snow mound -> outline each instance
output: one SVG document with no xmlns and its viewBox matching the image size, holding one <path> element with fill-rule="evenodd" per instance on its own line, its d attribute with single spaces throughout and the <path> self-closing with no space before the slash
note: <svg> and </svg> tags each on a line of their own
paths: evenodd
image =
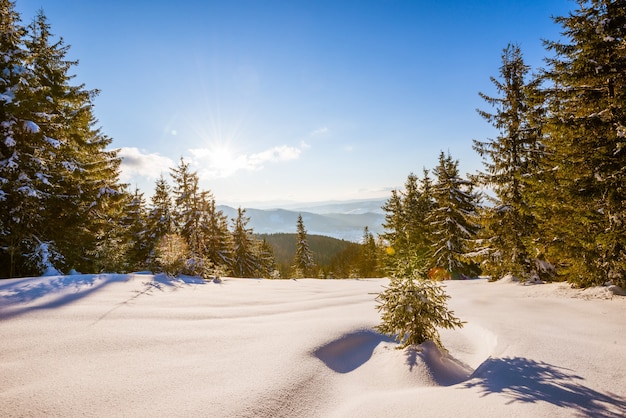
<svg viewBox="0 0 626 418">
<path fill-rule="evenodd" d="M 607 289 L 612 293 L 615 295 L 622 296 L 626 296 L 626 290 L 616 285 L 609 285 Z"/>
<path fill-rule="evenodd" d="M 369 330 L 363 330 L 347 334 L 315 350 L 313 354 L 323 362 L 329 368 L 338 373 L 347 373 L 356 369 L 361 366 L 370 359 L 377 346 L 382 342 L 391 342 L 393 339 Z"/>
<path fill-rule="evenodd" d="M 377 386 L 381 389 L 427 386 L 450 386 L 467 380 L 474 371 L 469 366 L 438 347 L 433 343 L 428 341 L 416 347 L 410 347 L 399 350 L 398 345 L 390 338 L 369 330 L 361 330 L 344 335 L 337 339 L 328 343 L 314 351 L 313 355 L 323 362 L 331 370 L 340 374 L 353 374 L 357 381 Z"/>
</svg>

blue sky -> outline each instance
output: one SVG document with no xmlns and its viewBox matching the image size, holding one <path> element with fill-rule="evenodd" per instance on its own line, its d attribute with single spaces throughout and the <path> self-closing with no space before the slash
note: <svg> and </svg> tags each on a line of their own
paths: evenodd
<svg viewBox="0 0 626 418">
<path fill-rule="evenodd" d="M 261 206 L 260 202 L 344 200 L 388 196 L 391 188 L 401 188 L 408 174 L 434 167 L 441 149 L 460 161 L 461 173 L 472 173 L 482 168 L 481 160 L 472 149 L 472 139 L 484 139 L 498 134 L 476 113 L 475 108 L 490 109 L 477 93 L 496 94 L 488 77 L 497 76 L 502 50 L 509 43 L 520 43 L 526 62 L 535 69 L 541 66 L 546 55 L 541 39 L 557 39 L 561 29 L 550 19 L 574 9 L 575 3 L 566 0 L 330 1 L 268 1 L 16 0 L 24 24 L 29 23 L 39 8 L 43 8 L 55 35 L 62 36 L 71 47 L 69 57 L 81 61 L 75 69 L 76 81 L 102 91 L 94 103 L 100 126 L 123 156 L 123 180 L 151 195 L 155 179 L 184 157 L 201 176 L 201 187 L 212 191 L 219 203 Z"/>
</svg>

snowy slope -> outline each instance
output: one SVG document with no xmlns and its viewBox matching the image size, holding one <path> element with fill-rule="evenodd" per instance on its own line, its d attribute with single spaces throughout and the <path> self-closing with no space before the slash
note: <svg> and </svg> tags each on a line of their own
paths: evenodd
<svg viewBox="0 0 626 418">
<path fill-rule="evenodd" d="M 419 350 L 396 350 L 393 342 L 371 330 L 379 321 L 374 299 L 387 280 L 278 280 L 226 279 L 220 284 L 187 277 L 172 281 L 162 276 L 138 275 L 53 276 L 0 281 L 0 406 L 2 417 L 45 416 L 210 417 L 504 417 L 548 416 L 553 417 L 614 417 L 626 415 L 626 315 L 626 300 L 601 290 L 575 291 L 562 284 L 523 286 L 511 283 L 488 283 L 482 280 L 449 282 L 450 306 L 467 323 L 464 329 L 444 332 L 441 339 L 450 352 L 446 354 L 427 344 Z"/>
</svg>

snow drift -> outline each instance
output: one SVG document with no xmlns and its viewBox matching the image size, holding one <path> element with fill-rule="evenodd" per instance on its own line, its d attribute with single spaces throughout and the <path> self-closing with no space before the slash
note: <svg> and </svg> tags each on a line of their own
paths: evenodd
<svg viewBox="0 0 626 418">
<path fill-rule="evenodd" d="M 614 417 L 626 415 L 625 298 L 601 291 L 575 291 L 562 284 L 524 286 L 513 283 L 488 283 L 484 280 L 448 282 L 449 305 L 467 325 L 463 329 L 441 332 L 448 353 L 427 342 L 416 349 L 397 350 L 394 341 L 373 331 L 379 320 L 374 298 L 387 280 L 297 280 L 282 281 L 230 279 L 217 283 L 186 277 L 175 280 L 147 274 L 127 275 L 80 275 L 0 280 L 0 409 L 3 416 L 155 416 L 278 417 L 479 416 L 577 416 Z"/>
</svg>

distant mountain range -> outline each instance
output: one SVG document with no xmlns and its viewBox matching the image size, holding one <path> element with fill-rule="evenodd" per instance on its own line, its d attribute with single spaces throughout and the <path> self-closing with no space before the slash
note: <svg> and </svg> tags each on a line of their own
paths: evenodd
<svg viewBox="0 0 626 418">
<path fill-rule="evenodd" d="M 381 208 L 386 201 L 381 199 L 340 202 L 328 202 L 308 205 L 295 205 L 287 209 L 278 208 L 274 209 L 262 209 L 246 208 L 246 213 L 250 220 L 248 225 L 258 234 L 287 233 L 295 233 L 297 218 L 300 213 L 308 234 L 327 236 L 354 242 L 359 242 L 363 235 L 363 230 L 367 226 L 374 235 L 383 232 L 384 213 Z M 232 218 L 237 217 L 237 209 L 229 206 L 219 205 L 218 209 L 222 210 L 227 217 Z"/>
</svg>

